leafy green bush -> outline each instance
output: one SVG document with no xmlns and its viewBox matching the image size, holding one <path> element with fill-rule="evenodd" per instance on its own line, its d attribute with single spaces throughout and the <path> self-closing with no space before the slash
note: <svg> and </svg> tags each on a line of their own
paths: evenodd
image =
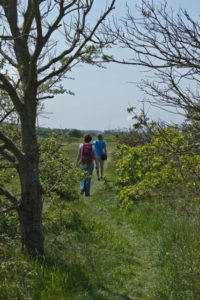
<svg viewBox="0 0 200 300">
<path fill-rule="evenodd" d="M 125 145 L 119 146 L 116 154 L 117 160 L 117 174 L 116 187 L 121 199 L 122 203 L 129 206 L 135 201 L 154 198 L 161 195 L 162 191 L 166 194 L 178 193 L 181 196 L 191 193 L 196 196 L 200 191 L 200 184 L 199 180 L 200 172 L 200 154 L 191 152 L 191 146 L 189 140 L 185 138 L 184 134 L 176 128 L 172 126 L 166 126 L 168 127 L 158 129 L 154 134 L 149 144 L 133 147 Z"/>
<path fill-rule="evenodd" d="M 45 198 L 50 198 L 58 196 L 66 200 L 73 200 L 78 199 L 77 187 L 80 175 L 80 171 L 70 162 L 69 153 L 66 149 L 64 149 L 62 145 L 57 138 L 53 136 L 47 139 L 42 139 L 40 144 L 41 160 L 41 164 L 40 168 L 41 174 L 41 180 Z"/>
<path fill-rule="evenodd" d="M 119 145 L 124 145 L 133 146 L 144 145 L 150 143 L 152 137 L 157 127 L 157 123 L 154 121 L 150 121 L 145 112 L 143 108 L 138 115 L 136 112 L 134 107 L 129 107 L 127 110 L 130 116 L 133 121 L 133 124 L 129 131 L 127 132 L 118 133 L 115 135 L 117 139 Z"/>
</svg>

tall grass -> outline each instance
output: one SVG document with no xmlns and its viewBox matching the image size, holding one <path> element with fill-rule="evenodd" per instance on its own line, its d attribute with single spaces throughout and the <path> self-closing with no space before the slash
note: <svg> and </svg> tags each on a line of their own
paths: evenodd
<svg viewBox="0 0 200 300">
<path fill-rule="evenodd" d="M 92 188 L 93 196 L 87 200 L 83 198 L 73 202 L 66 202 L 63 198 L 51 211 L 44 214 L 44 222 L 46 255 L 43 261 L 36 261 L 29 258 L 21 250 L 15 214 L 0 216 L 0 299 L 11 300 L 121 300 L 139 300 L 196 300 L 200 299 L 200 258 L 199 254 L 200 236 L 200 223 L 197 214 L 185 214 L 166 200 L 151 202 L 145 202 L 134 205 L 132 211 L 126 211 L 119 208 L 117 196 L 113 190 L 115 175 L 115 168 L 110 156 L 105 181 L 97 182 L 94 175 L 92 182 Z M 71 143 L 68 149 L 71 161 L 75 160 L 79 140 Z M 114 150 L 115 144 L 109 144 L 109 153 Z"/>
<path fill-rule="evenodd" d="M 150 241 L 152 254 L 154 258 L 154 263 L 159 273 L 159 278 L 154 289 L 152 299 L 169 299 L 178 300 L 176 299 L 187 300 L 200 299 L 200 255 L 199 251 L 200 241 L 200 224 L 199 219 L 193 219 L 179 214 L 166 203 L 161 203 L 153 204 L 146 202 L 135 206 L 133 210 L 129 215 L 130 221 L 144 238 Z"/>
</svg>

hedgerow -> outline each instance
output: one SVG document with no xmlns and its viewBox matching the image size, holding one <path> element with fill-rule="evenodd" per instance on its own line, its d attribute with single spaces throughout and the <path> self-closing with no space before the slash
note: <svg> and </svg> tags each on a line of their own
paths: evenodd
<svg viewBox="0 0 200 300">
<path fill-rule="evenodd" d="M 194 195 L 198 195 L 200 190 L 200 155 L 197 151 L 193 152 L 193 144 L 191 144 L 192 136 L 191 138 L 192 133 L 186 135 L 179 129 L 174 126 L 165 126 L 167 127 L 158 128 L 151 140 L 148 144 L 133 147 L 126 145 L 119 145 L 116 155 L 117 161 L 117 171 L 116 188 L 119 193 L 120 200 L 123 205 L 128 206 L 132 205 L 136 201 L 148 200 L 160 196 L 162 190 L 166 195 L 168 194 L 177 193 L 177 187 L 179 195 L 184 195 L 186 192 Z"/>
</svg>

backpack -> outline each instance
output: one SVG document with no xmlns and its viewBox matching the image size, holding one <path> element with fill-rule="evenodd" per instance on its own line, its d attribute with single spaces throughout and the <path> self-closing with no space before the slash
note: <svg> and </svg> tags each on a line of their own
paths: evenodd
<svg viewBox="0 0 200 300">
<path fill-rule="evenodd" d="M 81 161 L 86 164 L 88 164 L 92 162 L 93 160 L 93 151 L 92 144 L 83 144 L 82 150 L 82 154 Z"/>
</svg>

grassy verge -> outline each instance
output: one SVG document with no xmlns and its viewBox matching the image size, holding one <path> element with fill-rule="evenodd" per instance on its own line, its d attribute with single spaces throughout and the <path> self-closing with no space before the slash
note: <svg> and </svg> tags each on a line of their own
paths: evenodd
<svg viewBox="0 0 200 300">
<path fill-rule="evenodd" d="M 0 251 L 1 264 L 0 269 L 0 299 L 19 300 L 110 300 L 153 299 L 196 300 L 200 299 L 199 270 L 199 221 L 182 216 L 165 203 L 141 203 L 135 206 L 132 211 L 123 211 L 118 205 L 118 198 L 113 190 L 115 175 L 115 170 L 110 157 L 109 158 L 105 181 L 98 182 L 93 176 L 92 183 L 92 197 L 88 198 L 83 197 L 73 202 L 60 201 L 59 205 L 44 220 L 46 239 L 45 243 L 46 249 L 46 256 L 44 262 L 39 262 L 29 259 L 20 252 L 19 238 L 11 228 L 15 225 L 12 215 L 10 221 L 10 227 L 2 223 L 5 228 L 1 230 L 0 242 L 1 246 Z M 74 160 L 77 149 L 78 143 L 71 143 L 72 160 Z M 109 152 L 113 151 L 114 145 L 110 146 Z"/>
</svg>

